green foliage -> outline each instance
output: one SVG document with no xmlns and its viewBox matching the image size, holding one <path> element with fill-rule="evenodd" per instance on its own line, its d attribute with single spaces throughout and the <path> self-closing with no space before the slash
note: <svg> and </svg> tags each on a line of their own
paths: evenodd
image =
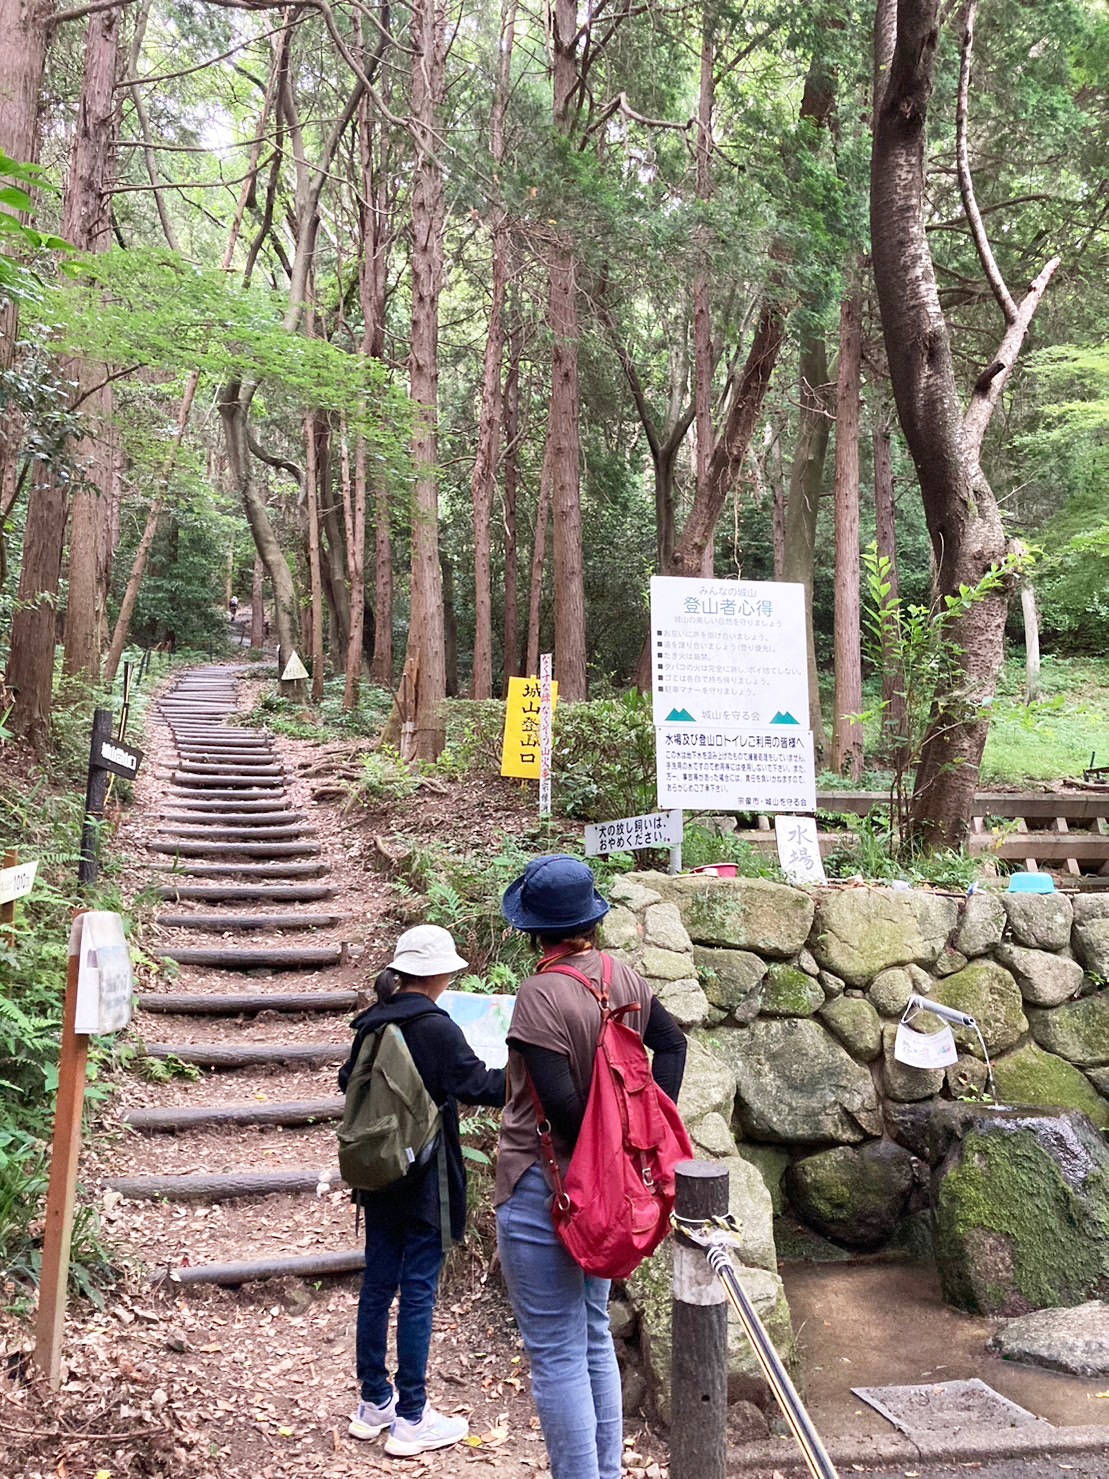
<svg viewBox="0 0 1109 1479">
<path fill-rule="evenodd" d="M 41 296 L 42 280 L 33 269 L 14 257 L 30 259 L 50 251 L 70 251 L 70 244 L 59 237 L 42 233 L 20 219 L 21 215 L 31 216 L 35 210 L 35 203 L 30 192 L 35 189 L 53 191 L 54 187 L 47 183 L 44 169 L 37 165 L 17 161 L 0 148 L 0 271 L 0 299 L 7 299 L 17 304 L 31 304 Z"/>
<path fill-rule="evenodd" d="M 343 708 L 344 677 L 325 679 L 324 696 L 319 705 L 310 705 L 304 700 L 284 696 L 274 687 L 262 694 L 254 708 L 252 718 L 259 717 L 275 732 L 292 738 L 317 740 L 326 743 L 350 736 L 374 737 L 379 734 L 391 711 L 394 696 L 387 690 L 363 683 L 360 687 L 359 702 L 350 712 Z"/>
<path fill-rule="evenodd" d="M 530 857 L 542 849 L 527 849 L 517 838 L 503 837 L 498 851 L 490 856 L 483 853 L 463 854 L 443 842 L 431 841 L 414 846 L 403 865 L 405 876 L 427 899 L 421 922 L 436 924 L 448 929 L 475 976 L 498 982 L 499 990 L 506 990 L 528 972 L 532 957 L 525 937 L 511 930 L 501 914 L 500 903 L 505 887 L 523 871 Z"/>
<path fill-rule="evenodd" d="M 131 1065 L 133 1071 L 148 1082 L 154 1084 L 164 1084 L 179 1078 L 195 1082 L 201 1078 L 201 1071 L 197 1066 L 170 1054 L 163 1058 L 156 1058 L 145 1054 L 137 1057 Z"/>
<path fill-rule="evenodd" d="M 983 783 L 1017 785 L 1033 781 L 1053 781 L 1063 777 L 1078 777 L 1096 752 L 1098 764 L 1109 763 L 1109 667 L 1102 661 L 1048 655 L 1044 657 L 1041 669 L 1041 701 L 1029 706 L 1024 700 L 1024 663 L 1012 658 L 1002 671 L 982 764 Z"/>
</svg>

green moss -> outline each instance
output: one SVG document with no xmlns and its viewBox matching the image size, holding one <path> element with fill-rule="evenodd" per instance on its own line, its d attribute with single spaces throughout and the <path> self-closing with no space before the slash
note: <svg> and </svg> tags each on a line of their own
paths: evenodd
<svg viewBox="0 0 1109 1479">
<path fill-rule="evenodd" d="M 1087 1113 L 1100 1130 L 1109 1130 L 1109 1105 L 1081 1072 L 1063 1059 L 1045 1051 L 1030 1042 L 1015 1052 L 995 1062 L 994 1072 L 999 1098 L 1006 1104 L 1048 1106 L 1080 1110 Z"/>
<path fill-rule="evenodd" d="M 1073 1305 L 1109 1290 L 1109 1177 L 1102 1165 L 1090 1173 L 1081 1196 L 1065 1181 L 1059 1167 L 1031 1129 L 1006 1128 L 994 1133 L 971 1130 L 963 1142 L 960 1162 L 943 1175 L 935 1208 L 936 1254 L 946 1298 L 959 1308 L 990 1314 L 1014 1315 L 1031 1309 Z"/>
<path fill-rule="evenodd" d="M 776 962 L 770 965 L 761 1004 L 761 1010 L 765 1015 L 779 1017 L 809 1017 L 824 1001 L 823 991 L 817 982 L 797 967 Z"/>
</svg>

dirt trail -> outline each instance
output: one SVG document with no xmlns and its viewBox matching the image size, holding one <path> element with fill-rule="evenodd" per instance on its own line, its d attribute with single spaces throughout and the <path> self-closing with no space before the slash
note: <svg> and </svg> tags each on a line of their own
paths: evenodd
<svg viewBox="0 0 1109 1479">
<path fill-rule="evenodd" d="M 395 934 L 387 883 L 364 865 L 365 839 L 331 806 L 317 804 L 303 775 L 316 748 L 231 721 L 251 698 L 238 668 L 219 665 L 186 671 L 160 697 L 146 725 L 147 765 L 121 833 L 127 895 L 157 889 L 160 902 L 138 940 L 147 957 L 133 1031 L 151 1058 L 202 1065 L 197 1082 L 178 1075 L 157 1084 L 132 1071 L 123 1076 L 112 1110 L 121 1128 L 82 1165 L 82 1180 L 100 1199 L 109 1236 L 143 1263 L 105 1311 L 71 1321 L 72 1393 L 98 1392 L 98 1360 L 129 1394 L 119 1411 L 168 1416 L 178 1447 L 165 1468 L 133 1468 L 108 1446 L 90 1449 L 88 1473 L 216 1473 L 223 1479 L 279 1479 L 399 1471 L 377 1443 L 359 1444 L 345 1433 L 355 1389 L 353 1347 L 360 1249 L 348 1196 L 335 1174 L 336 1066 L 347 1053 L 355 998 Z M 475 1465 L 512 1475 L 546 1470 L 546 1456 L 529 1396 L 526 1361 L 499 1281 L 474 1241 L 452 1255 L 436 1320 L 429 1376 L 432 1401 L 469 1416 L 474 1445 L 398 1465 L 403 1472 L 447 1475 Z M 660 1446 L 638 1439 L 640 1474 Z"/>
</svg>

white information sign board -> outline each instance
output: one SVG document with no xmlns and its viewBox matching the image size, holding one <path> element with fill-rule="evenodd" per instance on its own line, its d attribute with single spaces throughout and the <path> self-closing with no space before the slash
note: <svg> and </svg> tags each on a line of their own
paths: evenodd
<svg viewBox="0 0 1109 1479">
<path fill-rule="evenodd" d="M 294 650 L 290 655 L 285 668 L 281 675 L 281 681 L 297 681 L 305 679 L 309 676 L 308 672 L 298 653 Z"/>
<path fill-rule="evenodd" d="M 667 725 L 743 725 L 761 729 L 779 725 L 808 729 L 809 717 L 804 588 L 800 583 L 735 581 L 673 577 L 651 577 L 651 637 L 654 720 L 657 729 Z"/>
<path fill-rule="evenodd" d="M 816 819 L 810 816 L 776 815 L 775 828 L 779 861 L 789 883 L 826 882 L 826 877 L 819 848 Z"/>
<path fill-rule="evenodd" d="M 939 1031 L 926 1033 L 915 1030 L 902 1022 L 898 1027 L 895 1037 L 894 1054 L 896 1060 L 912 1067 L 931 1070 L 944 1068 L 957 1062 L 958 1054 L 951 1028 L 945 1024 Z"/>
<path fill-rule="evenodd" d="M 440 999 L 441 1005 L 461 1029 L 470 1046 L 489 1068 L 501 1068 L 507 1064 L 508 1056 L 507 1038 L 516 997 L 507 995 L 488 995 L 452 990 L 447 990 Z"/>
<path fill-rule="evenodd" d="M 0 904 L 9 903 L 30 893 L 37 871 L 38 861 L 36 860 L 0 870 Z"/>
<path fill-rule="evenodd" d="M 683 816 L 680 809 L 665 811 L 585 826 L 585 856 L 595 856 L 624 851 L 656 847 L 675 847 L 683 840 Z"/>
<path fill-rule="evenodd" d="M 706 727 L 670 724 L 656 727 L 656 750 L 659 806 L 703 810 L 720 808 L 761 812 L 784 811 L 816 811 L 814 748 L 811 730 L 788 727 L 761 729 L 738 725 Z"/>
<path fill-rule="evenodd" d="M 106 911 L 86 911 L 73 920 L 68 953 L 79 957 L 75 1030 L 79 1034 L 104 1034 L 119 1031 L 127 1026 L 131 1018 L 133 983 L 132 969 L 122 921 L 118 914 Z"/>
</svg>

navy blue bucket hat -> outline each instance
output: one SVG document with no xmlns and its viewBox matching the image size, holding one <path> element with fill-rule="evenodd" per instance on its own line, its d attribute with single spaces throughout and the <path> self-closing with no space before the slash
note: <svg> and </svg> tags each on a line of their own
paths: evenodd
<svg viewBox="0 0 1109 1479">
<path fill-rule="evenodd" d="M 588 928 L 599 922 L 609 910 L 609 905 L 596 891 L 594 877 L 589 867 L 580 860 L 566 855 L 552 855 L 533 859 L 522 874 L 505 891 L 502 901 L 502 913 L 512 926 L 523 931 L 542 934 L 555 934 Z"/>
</svg>

